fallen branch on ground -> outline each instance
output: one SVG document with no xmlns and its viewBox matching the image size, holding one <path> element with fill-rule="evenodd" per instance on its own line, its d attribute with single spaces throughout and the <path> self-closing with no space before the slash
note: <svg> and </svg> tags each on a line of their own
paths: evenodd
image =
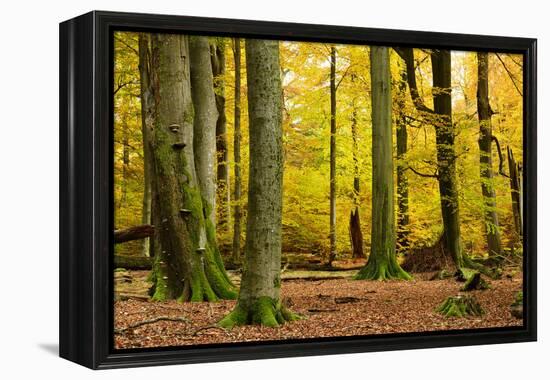
<svg viewBox="0 0 550 380">
<path fill-rule="evenodd" d="M 125 327 L 127 328 L 116 329 L 115 327 L 114 332 L 116 334 L 122 334 L 129 330 L 133 330 L 134 329 L 142 326 L 148 324 L 156 323 L 157 322 L 162 321 L 181 322 L 188 323 L 191 321 L 183 317 L 177 317 L 161 316 L 159 317 L 148 320 L 142 321 L 132 325 Z"/>
</svg>

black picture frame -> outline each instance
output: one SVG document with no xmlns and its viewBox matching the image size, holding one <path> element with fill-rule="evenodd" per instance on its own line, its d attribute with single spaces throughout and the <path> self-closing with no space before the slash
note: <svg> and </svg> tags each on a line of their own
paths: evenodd
<svg viewBox="0 0 550 380">
<path fill-rule="evenodd" d="M 536 271 L 537 174 L 536 39 L 376 29 L 349 27 L 178 16 L 93 11 L 60 24 L 60 319 L 60 356 L 90 368 L 96 369 L 315 355 L 470 345 L 535 341 L 537 336 Z M 502 52 L 523 54 L 524 64 L 523 92 L 524 112 L 523 120 L 524 208 L 524 323 L 522 327 L 416 333 L 269 342 L 115 351 L 113 347 L 112 265 L 113 229 L 112 206 L 113 180 L 112 84 L 113 32 L 120 30 L 232 36 L 236 37 L 418 47 Z"/>
</svg>

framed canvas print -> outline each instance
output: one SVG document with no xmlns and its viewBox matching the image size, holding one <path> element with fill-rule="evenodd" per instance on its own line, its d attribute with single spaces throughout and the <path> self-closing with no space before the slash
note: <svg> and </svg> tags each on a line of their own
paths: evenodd
<svg viewBox="0 0 550 380">
<path fill-rule="evenodd" d="M 60 356 L 91 368 L 107 368 L 529 341 L 536 340 L 536 39 L 470 35 L 94 11 L 60 24 Z"/>
</svg>

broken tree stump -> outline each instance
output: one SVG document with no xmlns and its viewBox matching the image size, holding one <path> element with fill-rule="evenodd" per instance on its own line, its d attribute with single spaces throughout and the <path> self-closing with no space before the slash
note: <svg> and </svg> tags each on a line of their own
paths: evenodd
<svg viewBox="0 0 550 380">
<path fill-rule="evenodd" d="M 473 296 L 458 295 L 449 297 L 438 307 L 436 309 L 437 312 L 447 317 L 456 317 L 477 316 L 481 316 L 485 313 L 477 301 Z"/>
</svg>

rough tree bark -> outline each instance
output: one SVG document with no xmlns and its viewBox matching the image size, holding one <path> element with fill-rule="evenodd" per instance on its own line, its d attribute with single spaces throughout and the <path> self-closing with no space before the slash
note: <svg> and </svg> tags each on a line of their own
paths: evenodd
<svg viewBox="0 0 550 380">
<path fill-rule="evenodd" d="M 397 165 L 397 201 L 398 205 L 397 218 L 397 250 L 400 252 L 406 252 L 409 247 L 409 214 L 408 210 L 409 194 L 409 190 L 406 164 L 404 162 L 408 147 L 407 120 L 404 112 L 406 89 L 407 74 L 405 68 L 401 72 L 401 78 L 398 85 L 397 112 L 396 125 Z"/>
<path fill-rule="evenodd" d="M 454 141 L 455 133 L 452 120 L 451 75 L 451 52 L 447 50 L 433 50 L 431 55 L 433 82 L 433 91 L 434 111 L 437 116 L 435 120 L 438 170 L 438 176 L 442 214 L 444 229 L 444 240 L 447 249 L 450 253 L 456 266 L 461 268 L 464 264 L 461 244 L 459 204 L 456 175 L 456 159 Z"/>
<path fill-rule="evenodd" d="M 491 120 L 492 112 L 489 101 L 488 68 L 488 52 L 477 52 L 478 66 L 477 101 L 477 107 L 480 131 L 478 142 L 480 151 L 480 167 L 481 187 L 484 203 L 484 212 L 486 235 L 489 253 L 500 255 L 502 251 L 501 244 L 498 215 L 496 209 L 496 198 L 494 186 L 492 163 L 492 129 Z"/>
<path fill-rule="evenodd" d="M 359 155 L 357 129 L 357 109 L 354 98 L 351 105 L 352 109 L 351 121 L 352 143 L 352 155 L 354 167 L 353 196 L 353 200 L 354 206 L 350 213 L 350 222 L 349 227 L 352 252 L 352 258 L 364 258 L 363 245 L 363 237 L 361 229 L 359 209 L 360 178 L 359 177 L 359 161 L 358 159 Z M 355 79 L 352 75 L 352 81 Z"/>
<path fill-rule="evenodd" d="M 367 264 L 356 274 L 356 279 L 375 280 L 403 279 L 407 280 L 411 278 L 398 264 L 396 256 L 396 242 L 394 212 L 394 196 L 392 126 L 392 106 L 390 72 L 389 52 L 387 47 L 374 46 L 370 48 L 371 75 L 372 141 L 372 171 L 372 216 L 371 239 L 371 250 Z"/>
<path fill-rule="evenodd" d="M 292 314 L 281 304 L 280 295 L 281 280 L 280 275 L 282 241 L 281 235 L 282 223 L 282 191 L 283 169 L 282 132 L 282 106 L 280 70 L 278 41 L 246 39 L 246 57 L 248 92 L 250 150 L 247 229 L 245 251 L 245 260 L 240 291 L 237 304 L 233 311 L 219 322 L 222 327 L 230 328 L 236 325 L 257 324 L 273 327 L 293 318 Z"/>
<path fill-rule="evenodd" d="M 336 111 L 336 48 L 331 45 L 330 56 L 330 129 L 330 211 L 329 215 L 330 221 L 329 233 L 330 241 L 330 249 L 328 261 L 328 265 L 331 266 L 337 254 L 336 247 Z"/>
<path fill-rule="evenodd" d="M 217 163 L 217 195 L 219 215 L 218 228 L 229 229 L 231 214 L 231 206 L 230 202 L 231 198 L 229 164 L 229 155 L 227 139 L 227 122 L 225 110 L 226 105 L 225 92 L 225 83 L 224 79 L 225 71 L 225 43 L 223 38 L 217 38 L 210 45 L 210 50 L 212 69 L 214 80 L 214 85 L 215 99 L 218 116 L 216 124 L 216 141 Z"/>
<path fill-rule="evenodd" d="M 195 165 L 193 134 L 193 106 L 191 95 L 188 40 L 186 36 L 170 34 L 152 34 L 151 39 L 151 88 L 154 107 L 153 128 L 151 132 L 152 154 L 154 165 L 155 184 L 154 194 L 155 246 L 157 250 L 152 275 L 154 286 L 152 290 L 154 300 L 177 299 L 181 301 L 212 301 L 222 298 L 235 298 L 236 292 L 228 278 L 215 243 L 211 238 L 215 233 L 213 226 L 205 215 L 203 200 L 199 186 Z"/>
<path fill-rule="evenodd" d="M 241 197 L 241 149 L 240 145 L 241 139 L 241 44 L 240 39 L 236 38 L 233 41 L 233 46 L 235 73 L 234 104 L 234 174 L 235 178 L 234 199 L 235 204 L 234 209 L 234 224 L 233 235 L 232 258 L 235 263 L 240 260 L 241 242 L 241 207 L 240 203 Z"/>
<path fill-rule="evenodd" d="M 144 190 L 142 202 L 142 225 L 151 224 L 152 216 L 152 189 L 151 168 L 152 162 L 150 148 L 150 133 L 152 126 L 152 103 L 153 101 L 150 89 L 150 48 L 149 35 L 145 33 L 139 33 L 139 61 L 140 83 L 141 114 L 143 149 L 144 173 L 143 180 L 144 186 Z M 150 245 L 150 238 L 143 239 L 141 249 L 142 255 L 148 257 L 151 255 Z"/>
</svg>

